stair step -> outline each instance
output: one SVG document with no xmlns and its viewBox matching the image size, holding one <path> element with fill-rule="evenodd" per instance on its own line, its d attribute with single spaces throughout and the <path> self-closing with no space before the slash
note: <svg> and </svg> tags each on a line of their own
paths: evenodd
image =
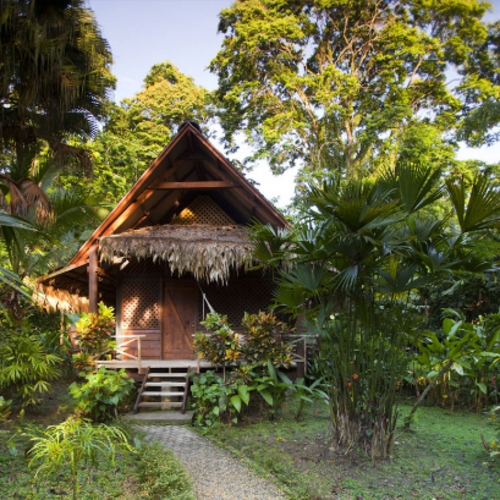
<svg viewBox="0 0 500 500">
<path fill-rule="evenodd" d="M 139 402 L 139 407 L 157 407 L 161 406 L 170 407 L 182 407 L 182 402 L 141 402 L 140 404 Z"/>
<path fill-rule="evenodd" d="M 144 385 L 147 387 L 157 386 L 166 387 L 185 387 L 186 383 L 184 382 L 148 382 Z"/>
<path fill-rule="evenodd" d="M 172 396 L 183 397 L 183 392 L 168 392 L 146 391 L 141 394 L 144 396 L 159 396 L 168 397 Z"/>
<path fill-rule="evenodd" d="M 148 376 L 148 378 L 156 378 L 154 377 L 163 378 L 178 378 L 183 377 L 184 379 L 187 375 L 187 372 L 183 373 L 155 373 L 150 372 Z"/>
</svg>

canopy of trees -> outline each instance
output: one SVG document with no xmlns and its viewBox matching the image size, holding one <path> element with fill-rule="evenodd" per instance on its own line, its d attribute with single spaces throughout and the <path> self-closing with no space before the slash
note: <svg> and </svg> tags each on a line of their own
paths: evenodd
<svg viewBox="0 0 500 500">
<path fill-rule="evenodd" d="M 221 13 L 219 31 L 225 34 L 223 47 L 210 66 L 219 78 L 218 95 L 227 144 L 234 144 L 236 132 L 243 132 L 256 149 L 253 158 L 266 158 L 277 173 L 299 161 L 310 170 L 340 170 L 350 175 L 370 169 L 375 158 L 384 155 L 392 165 L 402 144 L 412 130 L 428 127 L 438 139 L 441 133 L 458 127 L 465 102 L 483 102 L 484 81 L 491 81 L 489 93 L 496 89 L 494 61 L 490 61 L 491 51 L 477 52 L 482 46 L 496 48 L 495 29 L 489 31 L 481 19 L 489 6 L 486 2 L 463 0 L 359 0 L 347 2 L 340 0 L 256 0 L 238 2 Z M 452 68 L 467 79 L 457 86 L 447 84 L 447 72 Z M 485 113 L 487 102 L 477 113 Z"/>
</svg>

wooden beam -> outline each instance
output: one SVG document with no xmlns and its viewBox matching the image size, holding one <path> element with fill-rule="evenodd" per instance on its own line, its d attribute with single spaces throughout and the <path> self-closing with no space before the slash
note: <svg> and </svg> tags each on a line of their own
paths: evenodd
<svg viewBox="0 0 500 500">
<path fill-rule="evenodd" d="M 98 243 L 94 243 L 91 247 L 89 253 L 88 280 L 89 278 L 89 313 L 98 313 Z"/>
<path fill-rule="evenodd" d="M 232 188 L 237 186 L 237 184 L 231 181 L 192 181 L 190 182 L 163 182 L 147 188 L 151 190 L 169 190 L 182 189 L 211 189 Z"/>
<path fill-rule="evenodd" d="M 106 279 L 110 281 L 114 284 L 118 285 L 119 284 L 119 280 L 109 275 L 104 269 L 100 268 L 97 269 L 97 274 L 101 277 Z"/>
</svg>

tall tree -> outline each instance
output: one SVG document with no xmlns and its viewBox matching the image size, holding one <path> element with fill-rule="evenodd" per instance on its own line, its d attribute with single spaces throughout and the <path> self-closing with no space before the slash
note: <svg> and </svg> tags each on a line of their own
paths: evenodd
<svg viewBox="0 0 500 500">
<path fill-rule="evenodd" d="M 63 163 L 69 154 L 78 156 L 88 167 L 87 157 L 82 149 L 71 147 L 66 140 L 68 135 L 91 135 L 98 130 L 98 121 L 104 116 L 106 92 L 113 86 L 114 81 L 109 69 L 112 61 L 108 45 L 102 35 L 91 11 L 85 8 L 83 0 L 0 0 L 0 141 L 3 157 L 14 157 L 18 168 L 28 170 L 33 159 L 42 147 L 49 146 L 55 160 Z M 8 173 L 8 167 L 3 163 L 1 170 Z"/>
<path fill-rule="evenodd" d="M 0 0 L 0 217 L 9 223 L 0 223 L 0 248 L 4 267 L 0 268 L 0 280 L 12 287 L 12 301 L 17 304 L 17 293 L 22 291 L 19 280 L 46 254 L 53 249 L 62 235 L 93 216 L 93 208 L 72 193 L 65 193 L 51 188 L 60 168 L 71 158 L 76 158 L 87 168 L 91 167 L 85 150 L 69 143 L 70 138 L 94 135 L 105 112 L 107 91 L 113 87 L 114 80 L 110 72 L 111 54 L 91 11 L 85 8 L 83 0 Z"/>
<path fill-rule="evenodd" d="M 185 75 L 169 62 L 163 62 L 153 66 L 144 81 L 144 89 L 131 99 L 125 99 L 118 105 L 113 105 L 104 130 L 85 146 L 92 151 L 94 161 L 95 179 L 90 183 L 83 180 L 81 175 L 74 171 L 64 176 L 62 182 L 67 187 L 77 185 L 112 204 L 120 199 L 148 166 L 161 152 L 176 132 L 176 127 L 186 120 L 195 120 L 204 128 L 213 114 L 210 95 L 204 88 L 197 86 L 191 77 Z"/>
<path fill-rule="evenodd" d="M 490 144 L 499 139 L 500 135 L 498 127 L 500 123 L 500 21 L 488 26 L 488 36 L 484 39 L 480 40 L 463 70 L 464 80 L 459 89 L 465 98 L 465 111 L 464 120 L 459 137 L 466 140 L 470 146 L 480 146 L 484 144 Z"/>
<path fill-rule="evenodd" d="M 221 11 L 219 29 L 225 36 L 222 49 L 210 65 L 219 78 L 218 95 L 227 144 L 233 145 L 236 132 L 243 132 L 256 149 L 253 158 L 267 157 L 276 173 L 299 162 L 312 170 L 341 170 L 351 174 L 362 171 L 374 157 L 388 151 L 387 161 L 394 165 L 398 147 L 408 125 L 419 121 L 441 131 L 456 125 L 458 112 L 462 105 L 457 93 L 447 85 L 446 72 L 452 67 L 462 69 L 469 59 L 473 48 L 486 39 L 488 30 L 481 20 L 490 4 L 477 0 L 288 0 L 239 0 L 231 7 Z"/>
</svg>

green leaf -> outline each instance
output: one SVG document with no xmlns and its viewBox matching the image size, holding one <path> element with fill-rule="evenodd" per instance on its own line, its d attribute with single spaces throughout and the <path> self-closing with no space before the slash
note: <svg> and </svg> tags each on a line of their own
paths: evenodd
<svg viewBox="0 0 500 500">
<path fill-rule="evenodd" d="M 477 387 L 480 389 L 483 394 L 487 394 L 487 388 L 485 384 L 480 382 L 476 382 Z"/>
<path fill-rule="evenodd" d="M 242 400 L 239 395 L 233 395 L 230 399 L 233 406 L 239 414 L 240 410 L 241 412 Z"/>
<path fill-rule="evenodd" d="M 249 389 L 247 385 L 238 385 L 238 393 L 241 398 L 245 403 L 247 405 L 249 404 L 250 396 Z"/>
<path fill-rule="evenodd" d="M 261 390 L 263 391 L 259 391 L 260 394 L 267 403 L 271 406 L 272 406 L 274 401 L 273 398 L 269 392 L 265 390 Z"/>
</svg>

